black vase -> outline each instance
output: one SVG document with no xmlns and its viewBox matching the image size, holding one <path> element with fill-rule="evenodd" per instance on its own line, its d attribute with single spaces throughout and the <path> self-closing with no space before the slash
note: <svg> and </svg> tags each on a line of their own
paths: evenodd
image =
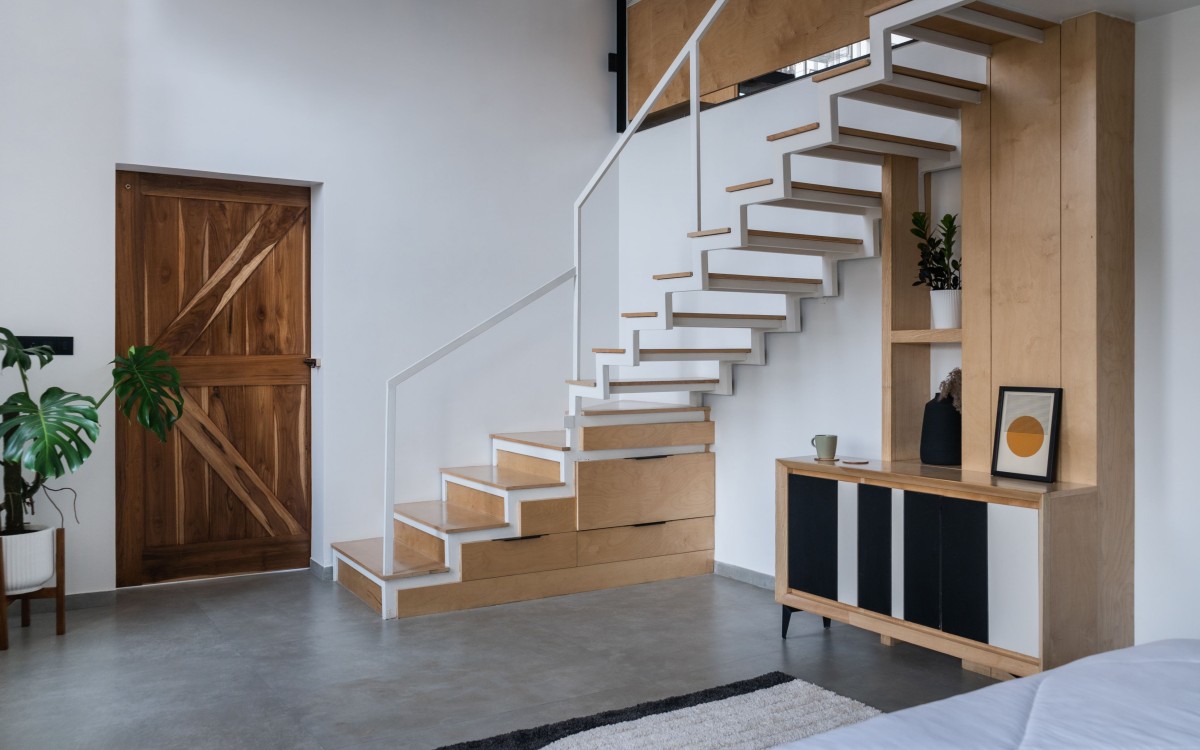
<svg viewBox="0 0 1200 750">
<path fill-rule="evenodd" d="M 934 465 L 961 465 L 962 417 L 950 398 L 942 399 L 939 394 L 925 405 L 920 447 L 920 458 L 923 463 Z"/>
</svg>

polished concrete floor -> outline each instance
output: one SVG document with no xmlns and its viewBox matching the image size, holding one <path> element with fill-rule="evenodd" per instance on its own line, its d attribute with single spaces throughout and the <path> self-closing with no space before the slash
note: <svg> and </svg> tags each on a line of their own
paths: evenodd
<svg viewBox="0 0 1200 750">
<path fill-rule="evenodd" d="M 701 577 L 386 623 L 347 592 L 304 571 L 120 591 L 114 606 L 70 611 L 66 636 L 53 636 L 53 615 L 35 615 L 32 629 L 14 629 L 10 650 L 0 653 L 0 747 L 25 750 L 213 748 L 364 749 L 430 748 L 699 690 L 779 669 L 889 712 L 989 685 L 991 680 L 962 670 L 956 660 L 907 645 L 882 646 L 876 636 L 836 623 L 826 632 L 817 617 L 798 612 L 786 641 L 779 639 L 779 610 L 770 592 L 724 578 Z"/>
</svg>

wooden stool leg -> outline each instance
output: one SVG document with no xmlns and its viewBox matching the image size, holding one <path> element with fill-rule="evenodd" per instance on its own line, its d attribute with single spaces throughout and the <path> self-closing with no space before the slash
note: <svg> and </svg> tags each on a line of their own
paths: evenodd
<svg viewBox="0 0 1200 750">
<path fill-rule="evenodd" d="M 21 605 L 20 609 L 21 613 L 21 627 L 25 628 L 30 626 L 30 603 L 28 598 L 22 597 L 20 601 Z"/>
<path fill-rule="evenodd" d="M 3 539 L 0 537 L 0 651 L 8 650 L 8 600 L 5 585 L 4 558 L 3 549 Z"/>
<path fill-rule="evenodd" d="M 62 636 L 66 631 L 65 598 L 65 529 L 60 527 L 56 531 L 56 588 L 55 592 L 56 614 L 56 634 Z"/>
</svg>

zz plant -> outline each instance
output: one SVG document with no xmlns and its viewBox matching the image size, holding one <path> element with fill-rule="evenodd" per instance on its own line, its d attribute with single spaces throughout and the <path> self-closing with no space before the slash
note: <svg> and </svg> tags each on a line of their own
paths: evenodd
<svg viewBox="0 0 1200 750">
<path fill-rule="evenodd" d="M 961 290 L 961 260 L 954 257 L 954 248 L 958 232 L 957 215 L 945 214 L 936 228 L 931 228 L 929 215 L 924 212 L 914 212 L 912 216 L 912 225 L 911 233 L 919 239 L 918 247 L 921 256 L 918 266 L 918 277 L 913 286 L 925 285 L 934 290 Z"/>
<path fill-rule="evenodd" d="M 78 470 L 90 456 L 100 433 L 98 408 L 111 396 L 115 395 L 119 410 L 165 442 L 167 433 L 182 413 L 183 403 L 178 371 L 168 363 L 169 354 L 149 346 L 131 347 L 124 357 L 119 356 L 113 361 L 112 386 L 98 399 L 50 386 L 36 400 L 30 389 L 29 375 L 35 361 L 41 369 L 52 361 L 54 353 L 47 347 L 26 347 L 7 328 L 0 328 L 0 371 L 15 367 L 20 376 L 21 388 L 0 405 L 0 461 L 3 465 L 4 487 L 5 535 L 26 532 L 25 513 L 35 495 L 47 482 Z"/>
</svg>

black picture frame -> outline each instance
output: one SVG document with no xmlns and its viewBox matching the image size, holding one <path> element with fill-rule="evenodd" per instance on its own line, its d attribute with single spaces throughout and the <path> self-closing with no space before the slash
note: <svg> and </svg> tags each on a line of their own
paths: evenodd
<svg viewBox="0 0 1200 750">
<path fill-rule="evenodd" d="M 991 472 L 993 476 L 1035 481 L 1052 484 L 1056 478 L 1063 394 L 1063 388 L 1000 386 L 996 408 L 996 421 L 993 447 Z M 1032 394 L 1049 394 L 1053 399 L 1050 422 L 1047 438 L 1049 442 L 1047 461 L 1044 474 L 1031 474 L 1000 470 L 998 466 L 1002 444 L 1005 420 L 1005 408 L 1008 395 L 1021 393 Z"/>
</svg>

